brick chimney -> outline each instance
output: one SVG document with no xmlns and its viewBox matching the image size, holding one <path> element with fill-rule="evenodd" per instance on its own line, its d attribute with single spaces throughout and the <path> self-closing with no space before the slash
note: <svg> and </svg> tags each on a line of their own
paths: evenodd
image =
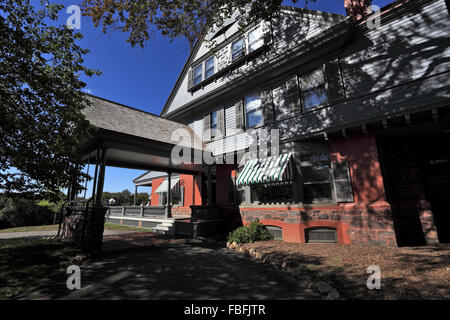
<svg viewBox="0 0 450 320">
<path fill-rule="evenodd" d="M 352 17 L 355 21 L 358 21 L 371 14 L 372 12 L 370 9 L 371 4 L 371 0 L 344 0 L 344 4 L 346 11 L 347 15 Z"/>
</svg>

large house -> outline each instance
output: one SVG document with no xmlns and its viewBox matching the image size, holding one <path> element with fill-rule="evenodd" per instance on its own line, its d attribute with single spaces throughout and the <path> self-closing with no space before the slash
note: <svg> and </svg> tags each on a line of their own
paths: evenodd
<svg viewBox="0 0 450 320">
<path fill-rule="evenodd" d="M 278 16 L 269 21 L 256 21 L 243 29 L 235 17 L 228 19 L 222 27 L 213 30 L 195 45 L 161 113 L 161 117 L 189 126 L 213 154 L 215 161 L 196 174 L 172 174 L 169 181 L 166 173 L 150 171 L 134 180 L 136 186 L 152 186 L 151 206 L 165 206 L 170 199 L 172 217 L 190 217 L 201 208 L 215 208 L 219 216 L 236 226 L 259 219 L 277 239 L 294 242 L 336 242 L 344 244 L 413 245 L 448 242 L 450 238 L 450 86 L 450 31 L 449 2 L 444 0 L 399 0 L 373 13 L 368 0 L 343 0 L 348 16 L 283 6 Z"/>
</svg>

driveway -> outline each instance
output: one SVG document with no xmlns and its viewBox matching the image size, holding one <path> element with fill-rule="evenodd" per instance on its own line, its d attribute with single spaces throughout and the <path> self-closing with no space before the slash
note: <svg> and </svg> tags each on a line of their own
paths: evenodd
<svg viewBox="0 0 450 320">
<path fill-rule="evenodd" d="M 101 256 L 86 262 L 81 266 L 81 290 L 69 291 L 66 286 L 67 274 L 48 285 L 21 295 L 18 299 L 81 299 L 85 300 L 100 299 L 148 299 L 152 300 L 167 299 L 235 299 L 241 300 L 252 299 L 311 299 L 318 298 L 313 292 L 269 265 L 254 261 L 224 247 L 209 247 L 198 241 L 189 241 L 185 239 L 170 239 L 150 233 L 109 236 L 104 237 L 105 252 Z"/>
</svg>

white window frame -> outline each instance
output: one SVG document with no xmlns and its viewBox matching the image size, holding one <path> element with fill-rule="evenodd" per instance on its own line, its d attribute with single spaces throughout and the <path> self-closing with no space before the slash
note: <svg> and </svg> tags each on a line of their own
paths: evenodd
<svg viewBox="0 0 450 320">
<path fill-rule="evenodd" d="M 204 73 L 203 63 L 202 63 L 194 67 L 193 68 L 193 84 L 194 86 L 199 84 L 204 80 L 203 77 Z M 199 68 L 201 68 L 200 79 L 200 81 L 196 83 L 196 78 L 200 77 L 198 75 L 197 77 L 195 71 Z"/>
</svg>

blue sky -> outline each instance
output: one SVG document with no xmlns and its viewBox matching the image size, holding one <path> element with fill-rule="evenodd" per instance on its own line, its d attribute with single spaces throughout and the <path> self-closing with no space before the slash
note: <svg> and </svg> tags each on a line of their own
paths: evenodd
<svg viewBox="0 0 450 320">
<path fill-rule="evenodd" d="M 144 49 L 139 47 L 133 48 L 126 42 L 127 35 L 119 31 L 103 35 L 101 28 L 95 28 L 88 18 L 82 17 L 80 33 L 85 37 L 78 43 L 91 51 L 85 58 L 85 66 L 102 70 L 102 76 L 91 78 L 82 77 L 83 81 L 87 84 L 86 89 L 88 93 L 131 106 L 156 114 L 160 113 L 181 70 L 189 54 L 189 46 L 186 40 L 176 40 L 170 43 L 169 39 L 156 35 L 147 43 Z M 118 168 L 107 168 L 104 191 L 116 192 L 128 189 L 133 192 L 135 187 L 131 181 L 145 171 L 130 170 Z M 317 3 L 309 3 L 308 8 L 316 10 L 345 14 L 343 0 L 318 0 Z M 389 3 L 393 0 L 374 0 L 372 4 L 382 7 Z M 58 2 L 67 7 L 82 1 L 66 0 Z M 64 23 L 68 16 L 64 10 L 60 14 L 60 22 Z M 295 5 L 302 8 L 304 1 L 301 0 Z M 292 5 L 292 0 L 285 0 L 283 4 Z M 89 172 L 94 172 L 92 167 Z M 88 189 L 88 195 L 92 191 Z"/>
</svg>

